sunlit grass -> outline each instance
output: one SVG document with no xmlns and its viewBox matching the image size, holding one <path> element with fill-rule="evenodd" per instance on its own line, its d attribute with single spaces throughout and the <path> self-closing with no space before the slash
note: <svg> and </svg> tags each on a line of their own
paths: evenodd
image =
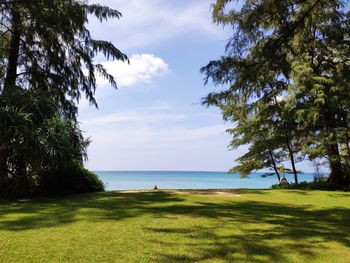
<svg viewBox="0 0 350 263">
<path fill-rule="evenodd" d="M 350 258 L 350 193 L 341 192 L 260 190 L 243 190 L 224 195 L 188 194 L 169 192 L 117 193 L 112 192 L 27 201 L 10 202 L 6 201 L 0 202 L 0 262 L 347 262 Z"/>
</svg>

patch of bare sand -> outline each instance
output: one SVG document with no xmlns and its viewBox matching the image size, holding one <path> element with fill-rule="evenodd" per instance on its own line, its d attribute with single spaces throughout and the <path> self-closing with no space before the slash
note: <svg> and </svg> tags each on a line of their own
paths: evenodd
<svg viewBox="0 0 350 263">
<path fill-rule="evenodd" d="M 221 189 L 186 189 L 182 190 L 173 190 L 172 192 L 180 194 L 193 194 L 210 195 L 217 195 L 234 196 L 238 196 L 240 195 L 237 190 Z"/>
<path fill-rule="evenodd" d="M 150 192 L 154 192 L 157 190 L 114 190 L 111 192 L 122 193 L 145 193 Z"/>
<path fill-rule="evenodd" d="M 123 193 L 134 193 L 153 192 L 166 192 L 178 194 L 193 194 L 208 195 L 212 195 L 231 196 L 240 196 L 239 192 L 237 190 L 227 189 L 178 189 L 176 190 L 124 190 L 116 191 L 114 192 Z"/>
</svg>

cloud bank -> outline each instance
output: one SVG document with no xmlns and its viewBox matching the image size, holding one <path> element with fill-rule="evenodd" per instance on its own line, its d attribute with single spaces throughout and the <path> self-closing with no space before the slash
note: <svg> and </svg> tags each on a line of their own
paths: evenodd
<svg viewBox="0 0 350 263">
<path fill-rule="evenodd" d="M 149 84 L 154 77 L 162 75 L 168 72 L 169 70 L 168 64 L 161 58 L 157 57 L 152 54 L 135 54 L 130 57 L 130 64 L 119 61 L 113 61 L 105 62 L 101 63 L 106 69 L 108 73 L 114 76 L 116 80 L 118 87 L 130 87 L 142 84 Z M 108 81 L 101 77 L 98 77 L 97 82 L 98 86 L 103 86 L 108 85 Z"/>
</svg>

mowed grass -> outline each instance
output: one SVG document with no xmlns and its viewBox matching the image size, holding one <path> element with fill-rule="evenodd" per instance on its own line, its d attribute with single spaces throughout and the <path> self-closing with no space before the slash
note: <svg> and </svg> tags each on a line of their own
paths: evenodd
<svg viewBox="0 0 350 263">
<path fill-rule="evenodd" d="M 317 191 L 271 190 L 241 190 L 222 195 L 176 193 L 168 191 L 133 193 L 123 193 L 111 192 L 79 195 L 56 198 L 18 201 L 14 202 L 0 201 L 0 262 L 171 262 L 350 262 L 350 193 Z"/>
</svg>

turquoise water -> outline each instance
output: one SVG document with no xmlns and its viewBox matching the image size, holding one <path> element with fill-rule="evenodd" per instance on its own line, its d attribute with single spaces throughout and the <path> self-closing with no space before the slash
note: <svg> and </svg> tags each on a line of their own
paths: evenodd
<svg viewBox="0 0 350 263">
<path fill-rule="evenodd" d="M 275 176 L 262 177 L 262 173 L 253 173 L 247 178 L 241 179 L 239 174 L 230 174 L 223 172 L 199 172 L 145 171 L 97 171 L 95 172 L 106 185 L 107 190 L 129 190 L 152 189 L 156 184 L 161 189 L 233 189 L 242 188 L 263 189 L 270 188 L 272 185 L 277 183 L 277 177 Z M 298 176 L 300 182 L 305 181 L 313 181 L 313 173 L 305 173 Z M 289 182 L 293 182 L 293 175 L 287 174 L 286 177 Z"/>
</svg>

